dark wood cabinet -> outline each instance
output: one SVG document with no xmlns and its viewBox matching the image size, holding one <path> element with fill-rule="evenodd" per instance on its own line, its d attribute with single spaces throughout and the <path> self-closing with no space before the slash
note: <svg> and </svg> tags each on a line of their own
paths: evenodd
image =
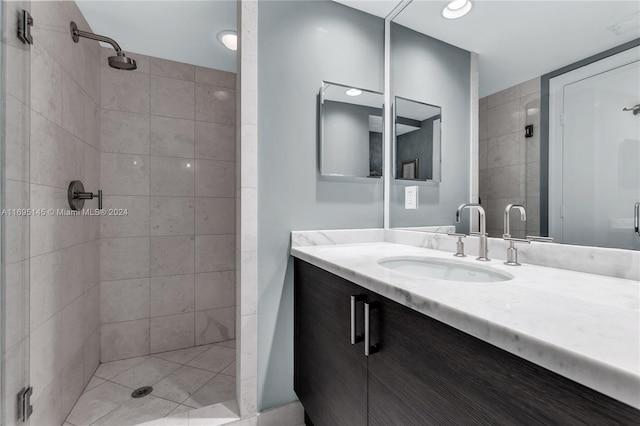
<svg viewBox="0 0 640 426">
<path fill-rule="evenodd" d="M 640 411 L 449 326 L 302 261 L 295 262 L 295 389 L 305 409 L 308 418 L 315 426 L 334 425 L 542 425 L 640 425 Z M 371 355 L 364 356 L 364 341 L 352 346 L 349 342 L 350 324 L 350 295 L 361 294 L 369 306 Z M 357 319 L 364 319 L 364 312 L 358 304 Z"/>
</svg>

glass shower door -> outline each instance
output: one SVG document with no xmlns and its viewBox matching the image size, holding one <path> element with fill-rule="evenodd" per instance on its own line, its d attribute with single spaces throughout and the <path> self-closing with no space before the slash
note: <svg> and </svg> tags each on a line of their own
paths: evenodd
<svg viewBox="0 0 640 426">
<path fill-rule="evenodd" d="M 30 10 L 30 1 L 2 1 L 0 11 L 0 28 L 2 35 L 0 69 L 0 77 L 2 82 L 0 120 L 0 174 L 1 178 L 0 217 L 2 225 L 0 229 L 1 252 L 0 281 L 2 291 L 0 295 L 0 324 L 2 363 L 1 375 L 2 383 L 2 394 L 0 418 L 1 424 L 8 426 L 22 424 L 18 394 L 29 387 L 29 219 L 25 214 L 30 205 L 29 196 L 29 175 L 30 65 L 30 47 L 17 38 L 18 19 L 22 10 Z"/>
<path fill-rule="evenodd" d="M 636 61 L 564 86 L 563 94 L 564 102 L 563 109 L 564 119 L 562 139 L 562 199 L 561 210 L 562 232 L 561 241 L 565 243 L 583 245 L 631 249 L 640 250 L 640 237 L 634 232 L 634 204 L 640 201 L 640 114 L 634 114 L 632 110 L 624 111 L 640 103 L 640 61 Z"/>
</svg>

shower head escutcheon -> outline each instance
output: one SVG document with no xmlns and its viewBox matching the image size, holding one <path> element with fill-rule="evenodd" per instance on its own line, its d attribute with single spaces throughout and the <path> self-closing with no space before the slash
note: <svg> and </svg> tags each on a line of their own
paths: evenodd
<svg viewBox="0 0 640 426">
<path fill-rule="evenodd" d="M 135 70 L 137 67 L 136 62 L 134 59 L 126 57 L 118 43 L 114 40 L 108 37 L 99 35 L 84 31 L 78 29 L 77 24 L 73 20 L 70 24 L 70 30 L 72 38 L 75 43 L 78 43 L 81 37 L 99 41 L 110 44 L 116 50 L 116 56 L 112 56 L 108 58 L 109 65 L 114 68 L 124 70 Z"/>
</svg>

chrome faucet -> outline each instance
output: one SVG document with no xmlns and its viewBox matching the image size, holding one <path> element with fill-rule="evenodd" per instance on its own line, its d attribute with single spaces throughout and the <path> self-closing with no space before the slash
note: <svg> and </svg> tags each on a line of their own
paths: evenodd
<svg viewBox="0 0 640 426">
<path fill-rule="evenodd" d="M 477 209 L 480 215 L 480 219 L 479 246 L 479 256 L 476 260 L 485 261 L 489 261 L 488 254 L 488 244 L 486 230 L 486 219 L 485 212 L 483 208 L 480 204 L 474 203 L 466 203 L 459 206 L 456 212 L 456 222 L 460 224 L 462 210 L 466 208 L 473 208 Z"/>
<path fill-rule="evenodd" d="M 510 211 L 514 208 L 519 210 L 521 215 L 520 216 L 520 221 L 526 221 L 526 212 L 524 206 L 517 204 L 508 204 L 505 209 L 504 214 L 504 223 L 503 238 L 511 238 L 510 229 Z"/>
</svg>

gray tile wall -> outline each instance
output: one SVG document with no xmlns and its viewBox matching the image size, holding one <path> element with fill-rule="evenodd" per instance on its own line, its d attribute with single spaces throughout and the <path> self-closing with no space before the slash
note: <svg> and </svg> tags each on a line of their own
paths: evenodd
<svg viewBox="0 0 640 426">
<path fill-rule="evenodd" d="M 516 211 L 511 213 L 510 223 L 512 236 L 539 235 L 539 195 L 540 103 L 540 79 L 536 78 L 480 99 L 479 158 L 479 194 L 487 215 L 487 229 L 491 237 L 501 237 L 503 233 L 503 216 L 505 207 L 511 203 L 523 204 L 526 208 L 528 220 L 522 224 Z M 534 137 L 525 139 L 525 126 L 529 124 L 534 124 Z"/>
<path fill-rule="evenodd" d="M 34 209 L 67 209 L 67 186 L 71 180 L 82 180 L 88 191 L 98 190 L 100 177 L 99 116 L 100 88 L 98 78 L 99 43 L 85 40 L 75 45 L 69 35 L 69 21 L 76 21 L 81 28 L 88 29 L 88 25 L 73 2 L 7 2 L 12 33 L 6 38 L 13 44 L 5 58 L 8 131 L 12 132 L 6 139 L 6 182 L 5 207 L 30 207 Z M 99 300 L 99 218 L 84 216 L 58 216 L 47 212 L 47 215 L 5 219 L 7 291 L 20 292 L 19 281 L 28 284 L 28 293 L 12 294 L 13 301 L 28 299 L 22 310 L 19 302 L 11 304 L 11 309 L 23 315 L 8 318 L 13 342 L 26 337 L 27 345 L 11 354 L 30 360 L 29 366 L 12 368 L 5 394 L 9 399 L 4 425 L 16 423 L 15 413 L 16 377 L 28 369 L 33 390 L 32 402 L 35 408 L 30 424 L 61 424 L 97 367 L 100 359 Z M 27 47 L 17 42 L 14 25 L 17 9 L 29 7 L 36 23 L 33 28 L 34 46 Z M 96 208 L 95 202 L 88 201 L 85 208 Z"/>
<path fill-rule="evenodd" d="M 129 55 L 138 61 L 138 70 L 126 72 L 109 68 L 106 57 L 113 53 L 104 47 L 101 53 L 101 180 L 105 208 L 127 209 L 127 216 L 103 216 L 100 225 L 101 248 L 100 303 L 102 331 L 102 358 L 104 362 L 232 339 L 235 333 L 235 74 L 134 54 Z"/>
</svg>

